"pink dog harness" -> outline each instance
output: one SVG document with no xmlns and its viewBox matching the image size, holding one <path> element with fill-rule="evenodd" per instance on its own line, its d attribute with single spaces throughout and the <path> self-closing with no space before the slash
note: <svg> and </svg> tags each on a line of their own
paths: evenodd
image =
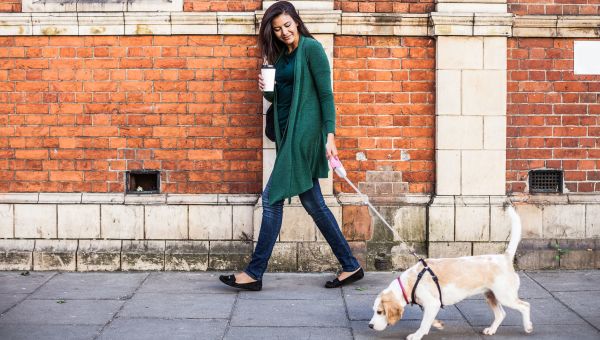
<svg viewBox="0 0 600 340">
<path fill-rule="evenodd" d="M 401 288 L 402 293 L 406 303 L 408 305 L 409 303 L 405 290 L 401 282 L 400 277 L 397 277 L 397 279 Z"/>
</svg>

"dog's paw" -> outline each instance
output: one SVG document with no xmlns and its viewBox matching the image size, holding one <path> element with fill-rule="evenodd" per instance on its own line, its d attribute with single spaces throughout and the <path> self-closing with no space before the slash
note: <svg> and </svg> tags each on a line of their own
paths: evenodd
<svg viewBox="0 0 600 340">
<path fill-rule="evenodd" d="M 409 334 L 406 338 L 406 340 L 421 340 L 422 338 L 423 337 L 416 333 L 412 333 L 414 334 Z"/>
<path fill-rule="evenodd" d="M 530 322 L 526 325 L 525 325 L 524 329 L 526 333 L 531 333 L 533 330 L 533 326 L 531 322 Z"/>
<path fill-rule="evenodd" d="M 434 320 L 432 324 L 433 327 L 439 330 L 443 330 L 444 328 L 444 323 L 442 321 L 438 320 Z"/>
<path fill-rule="evenodd" d="M 485 328 L 482 333 L 485 335 L 494 335 L 496 333 L 496 329 L 491 328 L 493 327 L 487 327 L 489 328 Z"/>
</svg>

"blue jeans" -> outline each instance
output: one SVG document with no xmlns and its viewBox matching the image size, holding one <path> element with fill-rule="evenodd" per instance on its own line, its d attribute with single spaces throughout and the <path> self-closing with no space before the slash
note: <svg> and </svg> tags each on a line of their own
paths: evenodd
<svg viewBox="0 0 600 340">
<path fill-rule="evenodd" d="M 342 266 L 343 271 L 349 272 L 357 270 L 360 266 L 357 260 L 352 254 L 351 250 L 338 225 L 333 215 L 324 202 L 318 179 L 313 179 L 313 187 L 307 191 L 299 195 L 300 200 L 303 206 L 312 218 L 332 249 L 334 254 Z M 271 183 L 270 179 L 262 194 L 263 212 L 261 226 L 257 243 L 250 262 L 244 271 L 251 277 L 256 280 L 261 280 L 264 272 L 266 271 L 268 262 L 281 228 L 283 215 L 283 200 L 279 201 L 272 205 L 269 204 L 269 194 Z"/>
</svg>

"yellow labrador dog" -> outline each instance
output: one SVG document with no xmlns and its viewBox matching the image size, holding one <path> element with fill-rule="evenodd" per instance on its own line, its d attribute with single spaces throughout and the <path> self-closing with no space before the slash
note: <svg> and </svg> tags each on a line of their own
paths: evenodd
<svg viewBox="0 0 600 340">
<path fill-rule="evenodd" d="M 402 318 L 404 307 L 408 304 L 413 303 L 421 305 L 423 309 L 423 318 L 419 328 L 416 332 L 407 336 L 407 340 L 418 340 L 428 334 L 432 325 L 437 328 L 443 328 L 443 324 L 435 318 L 443 301 L 443 305 L 452 305 L 470 296 L 483 293 L 494 314 L 495 318 L 490 327 L 483 329 L 483 334 L 490 335 L 494 334 L 506 315 L 502 305 L 521 311 L 525 332 L 530 333 L 534 329 L 530 319 L 530 304 L 519 299 L 518 294 L 520 280 L 513 267 L 513 261 L 521 236 L 521 221 L 514 208 L 509 205 L 508 212 L 511 222 L 511 237 L 506 252 L 499 255 L 486 255 L 455 258 L 427 259 L 426 263 L 433 272 L 438 277 L 441 296 L 438 292 L 438 288 L 429 271 L 424 273 L 415 290 L 413 299 L 413 288 L 420 272 L 425 268 L 421 261 L 405 271 L 376 297 L 373 307 L 374 314 L 369 323 L 369 327 L 378 331 L 384 330 L 388 325 L 392 325 Z"/>
</svg>

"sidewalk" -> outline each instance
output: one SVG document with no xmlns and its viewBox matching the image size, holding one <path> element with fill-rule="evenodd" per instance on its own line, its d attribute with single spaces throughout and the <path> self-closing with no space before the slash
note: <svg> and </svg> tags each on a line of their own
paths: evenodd
<svg viewBox="0 0 600 340">
<path fill-rule="evenodd" d="M 418 328 L 421 313 L 418 307 L 410 307 L 401 322 L 379 333 L 368 328 L 372 303 L 377 293 L 395 277 L 394 273 L 368 273 L 364 279 L 352 286 L 330 290 L 321 287 L 333 274 L 266 274 L 262 292 L 237 292 L 218 282 L 218 272 L 194 272 L 79 273 L 35 272 L 23 277 L 19 272 L 0 272 L 0 339 L 259 339 L 403 339 Z M 437 316 L 447 324 L 443 331 L 433 329 L 425 339 L 557 339 L 600 340 L 600 271 L 559 271 L 521 272 L 520 296 L 531 303 L 534 332 L 528 336 L 523 331 L 520 314 L 507 308 L 507 316 L 495 336 L 483 336 L 479 333 L 492 321 L 492 313 L 482 298 L 477 297 L 446 308 Z"/>
</svg>

